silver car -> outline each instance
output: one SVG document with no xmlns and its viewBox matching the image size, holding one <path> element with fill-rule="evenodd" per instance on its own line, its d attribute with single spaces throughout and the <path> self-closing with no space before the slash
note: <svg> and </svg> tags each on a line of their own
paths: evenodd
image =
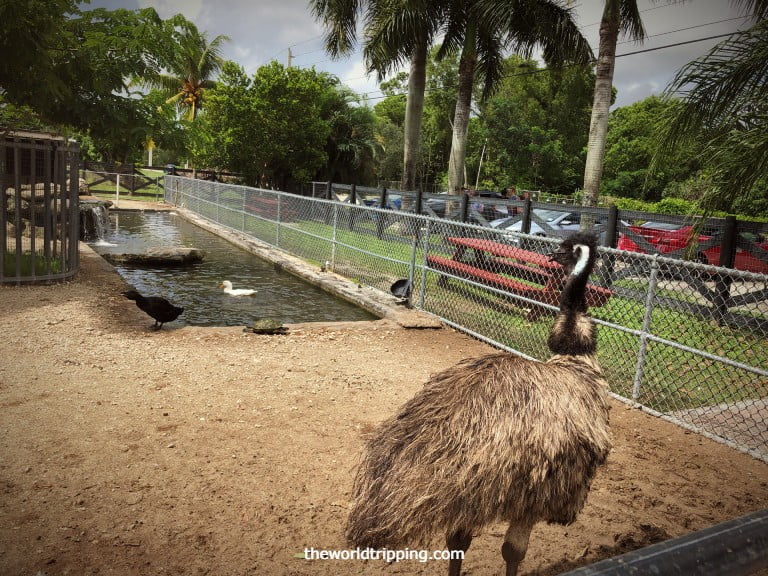
<svg viewBox="0 0 768 576">
<path fill-rule="evenodd" d="M 579 230 L 581 214 L 576 212 L 537 208 L 532 210 L 530 235 L 553 237 L 566 237 L 571 233 Z M 489 223 L 491 227 L 511 232 L 522 233 L 522 216 L 515 216 L 495 220 Z M 605 218 L 598 216 L 594 225 L 594 229 L 602 242 L 605 231 Z M 514 237 L 510 240 L 517 243 L 518 239 Z"/>
</svg>

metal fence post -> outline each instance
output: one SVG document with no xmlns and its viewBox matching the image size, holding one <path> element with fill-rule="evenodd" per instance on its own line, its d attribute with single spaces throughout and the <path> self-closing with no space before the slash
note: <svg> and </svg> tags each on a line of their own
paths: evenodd
<svg viewBox="0 0 768 576">
<path fill-rule="evenodd" d="M 721 247 L 719 266 L 732 268 L 734 264 L 737 246 L 737 222 L 735 216 L 730 215 L 725 218 L 723 233 L 723 241 Z M 728 310 L 728 302 L 730 298 L 730 289 L 733 279 L 730 275 L 725 275 L 719 274 L 715 290 L 715 296 L 713 312 L 716 316 L 717 323 L 721 323 Z"/>
<path fill-rule="evenodd" d="M 633 384 L 632 399 L 636 401 L 639 399 L 645 367 L 649 333 L 652 319 L 653 307 L 659 269 L 658 260 L 658 255 L 654 255 L 651 261 L 651 269 L 647 294 L 646 296 L 645 309 L 642 328 L 641 329 L 640 342 Z"/>
<path fill-rule="evenodd" d="M 245 234 L 246 226 L 246 192 L 244 188 L 242 191 L 242 224 L 241 231 Z"/>
<path fill-rule="evenodd" d="M 532 201 L 530 197 L 526 198 L 524 203 L 522 221 L 521 228 L 521 232 L 525 234 L 529 234 L 531 226 L 531 219 Z"/>
<path fill-rule="evenodd" d="M 219 193 L 218 189 L 215 189 L 216 209 L 216 222 L 220 224 L 221 223 L 220 212 L 220 200 Z"/>
<path fill-rule="evenodd" d="M 615 205 L 611 205 L 608 210 L 608 218 L 606 228 L 604 246 L 616 248 L 617 244 L 618 216 L 618 209 Z M 607 286 L 611 286 L 613 283 L 616 256 L 613 254 L 604 254 L 604 264 L 602 278 Z"/>
<path fill-rule="evenodd" d="M 282 207 L 283 194 L 278 192 L 277 197 L 278 202 L 277 205 L 277 211 L 276 232 L 276 236 L 275 243 L 276 247 L 280 247 L 280 235 L 282 223 L 281 217 Z"/>
<path fill-rule="evenodd" d="M 385 227 L 386 216 L 384 213 L 380 213 L 376 215 L 378 216 L 376 230 L 377 238 L 381 239 L 383 235 L 383 231 Z M 387 191 L 386 187 L 382 187 L 380 194 L 379 203 L 379 208 L 383 210 L 386 208 L 387 202 Z"/>
<path fill-rule="evenodd" d="M 460 222 L 467 222 L 469 214 L 469 198 L 468 194 L 464 193 L 461 197 L 460 210 Z"/>
<path fill-rule="evenodd" d="M 424 310 L 426 290 L 427 270 L 427 258 L 429 250 L 429 242 L 431 234 L 431 221 L 426 219 L 426 224 L 424 232 L 422 236 L 422 254 L 423 258 L 421 264 L 421 270 L 422 268 L 420 285 L 419 302 L 418 308 Z"/>
<path fill-rule="evenodd" d="M 357 206 L 357 189 L 355 183 L 352 183 L 350 189 L 349 202 L 350 206 Z M 356 212 L 354 208 L 350 208 L 349 223 L 349 230 L 355 230 L 355 220 Z"/>
<path fill-rule="evenodd" d="M 338 204 L 333 204 L 333 214 L 332 235 L 331 258 L 331 270 L 335 269 L 336 256 L 337 240 L 338 218 Z"/>
</svg>

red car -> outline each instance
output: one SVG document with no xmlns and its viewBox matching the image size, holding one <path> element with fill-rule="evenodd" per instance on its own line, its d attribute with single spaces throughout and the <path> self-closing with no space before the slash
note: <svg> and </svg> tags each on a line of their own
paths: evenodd
<svg viewBox="0 0 768 576">
<path fill-rule="evenodd" d="M 640 226 L 629 226 L 629 230 L 645 239 L 657 253 L 674 257 L 682 257 L 686 248 L 693 237 L 693 227 L 689 225 L 659 222 L 647 222 Z M 768 262 L 759 258 L 755 254 L 737 246 L 734 268 L 740 270 L 768 274 Z M 712 241 L 714 237 L 706 235 L 699 235 L 700 252 L 695 257 L 700 262 L 712 265 L 719 265 L 721 249 L 720 244 Z M 647 252 L 625 234 L 620 234 L 617 249 L 638 252 Z M 768 239 L 757 237 L 753 240 L 756 246 L 755 251 L 768 251 Z"/>
</svg>

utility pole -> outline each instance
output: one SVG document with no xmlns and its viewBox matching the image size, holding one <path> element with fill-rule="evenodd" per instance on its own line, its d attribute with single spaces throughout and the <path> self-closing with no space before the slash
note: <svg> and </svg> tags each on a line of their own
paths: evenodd
<svg viewBox="0 0 768 576">
<path fill-rule="evenodd" d="M 291 68 L 293 55 L 292 56 L 292 51 L 290 47 L 288 49 L 288 61 L 287 68 Z"/>
</svg>

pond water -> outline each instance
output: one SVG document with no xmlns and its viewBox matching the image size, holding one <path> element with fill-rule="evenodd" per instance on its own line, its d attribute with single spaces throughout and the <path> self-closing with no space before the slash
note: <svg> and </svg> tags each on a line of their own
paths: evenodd
<svg viewBox="0 0 768 576">
<path fill-rule="evenodd" d="M 273 264 L 259 258 L 216 235 L 198 227 L 172 212 L 129 212 L 111 211 L 110 226 L 103 240 L 89 243 L 99 254 L 143 252 L 150 247 L 182 246 L 202 249 L 205 254 L 203 261 L 188 267 L 138 267 L 120 264 L 115 266 L 120 275 L 142 294 L 161 296 L 186 310 L 174 324 L 203 326 L 249 326 L 258 318 L 274 318 L 286 323 L 333 321 L 356 321 L 377 319 L 371 313 L 285 272 L 277 271 Z M 223 280 L 230 280 L 235 288 L 251 288 L 257 290 L 256 294 L 246 297 L 236 297 L 225 294 L 219 286 Z"/>
</svg>

